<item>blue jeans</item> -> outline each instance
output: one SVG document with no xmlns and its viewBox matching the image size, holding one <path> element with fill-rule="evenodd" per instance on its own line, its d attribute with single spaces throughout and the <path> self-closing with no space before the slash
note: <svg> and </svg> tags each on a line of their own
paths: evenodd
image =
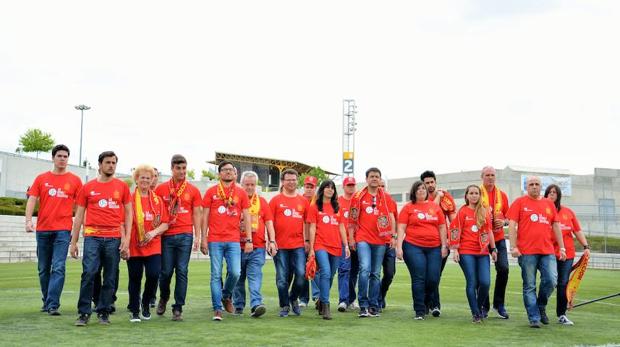
<svg viewBox="0 0 620 347">
<path fill-rule="evenodd" d="M 71 236 L 69 231 L 64 230 L 62 231 L 36 231 L 38 270 L 39 279 L 42 294 L 43 308 L 47 310 L 52 309 L 58 309 L 60 306 L 60 298 L 63 288 L 65 280 L 65 265 Z"/>
<path fill-rule="evenodd" d="M 434 292 L 438 286 L 442 260 L 440 247 L 420 247 L 404 241 L 403 244 L 403 256 L 411 277 L 411 286 L 413 303 L 413 307 L 416 315 L 424 315 L 426 311 L 425 297 Z M 437 304 L 432 302 L 431 305 Z"/>
<path fill-rule="evenodd" d="M 97 302 L 96 312 L 101 313 L 111 313 L 112 298 L 119 269 L 120 255 L 119 247 L 121 242 L 120 238 L 84 237 L 82 262 L 83 270 L 81 278 L 80 290 L 78 304 L 78 313 L 91 315 L 92 311 L 91 301 L 93 294 L 93 285 L 94 279 L 101 263 L 103 267 L 103 281 L 100 296 Z"/>
<path fill-rule="evenodd" d="M 162 238 L 162 259 L 161 266 L 162 268 L 159 280 L 160 292 L 160 300 L 167 302 L 171 296 L 170 283 L 174 272 L 176 281 L 174 294 L 175 304 L 172 305 L 173 310 L 182 311 L 182 308 L 185 303 L 188 283 L 188 269 L 193 243 L 193 235 L 189 233 L 183 233 L 169 236 L 164 235 Z"/>
<path fill-rule="evenodd" d="M 390 248 L 389 245 L 386 245 L 386 251 L 383 260 L 383 275 L 381 281 L 381 287 L 380 291 L 379 304 L 381 308 L 385 308 L 385 298 L 396 272 L 396 251 L 394 248 Z"/>
<path fill-rule="evenodd" d="M 256 248 L 250 253 L 241 252 L 241 267 L 240 276 L 234 289 L 233 296 L 233 303 L 235 308 L 242 309 L 246 306 L 245 280 L 247 276 L 248 286 L 250 294 L 250 307 L 252 308 L 263 303 L 262 298 L 261 291 L 262 280 L 263 276 L 262 269 L 265 263 L 265 248 Z"/>
<path fill-rule="evenodd" d="M 522 255 L 518 258 L 518 262 L 521 268 L 523 283 L 523 300 L 527 313 L 529 322 L 540 322 L 540 310 L 545 308 L 549 297 L 556 285 L 557 281 L 557 268 L 555 255 L 551 254 L 549 255 Z M 540 283 L 538 299 L 536 293 L 536 275 L 537 269 L 540 273 Z"/>
<path fill-rule="evenodd" d="M 147 307 L 150 303 L 151 299 L 155 298 L 159 275 L 161 271 L 161 254 L 155 254 L 149 256 L 131 257 L 126 261 L 128 270 L 128 288 L 129 300 L 128 309 L 133 313 L 139 313 L 141 307 Z M 145 281 L 144 290 L 141 297 L 140 293 L 143 274 L 145 275 Z"/>
<path fill-rule="evenodd" d="M 302 292 L 305 280 L 305 269 L 306 257 L 304 247 L 292 249 L 280 249 L 274 258 L 274 262 L 276 271 L 276 284 L 278 291 L 279 303 L 280 307 L 287 307 L 300 296 L 301 291 Z M 289 284 L 289 274 L 294 274 L 294 280 L 291 286 Z M 291 287 L 289 294 L 289 286 Z"/>
<path fill-rule="evenodd" d="M 309 294 L 311 289 L 313 300 L 319 297 L 320 293 L 320 286 L 317 281 L 316 276 L 315 278 L 309 281 L 305 280 L 304 287 L 299 298 L 301 302 L 303 302 L 308 303 L 310 298 Z"/>
<path fill-rule="evenodd" d="M 557 272 L 558 276 L 557 283 L 557 293 L 556 295 L 557 299 L 556 312 L 557 316 L 565 315 L 567 310 L 568 300 L 566 294 L 566 290 L 572 267 L 574 259 L 569 259 L 562 261 L 556 259 L 557 265 Z"/>
<path fill-rule="evenodd" d="M 231 299 L 236 284 L 239 279 L 241 270 L 241 250 L 239 242 L 208 242 L 211 268 L 211 278 L 210 282 L 212 303 L 214 310 L 222 310 L 222 299 Z M 222 289 L 222 268 L 224 259 L 226 260 L 227 268 L 227 275 L 224 284 Z"/>
<path fill-rule="evenodd" d="M 459 264 L 464 274 L 466 281 L 466 294 L 472 315 L 473 316 L 482 317 L 481 309 L 489 294 L 490 280 L 490 263 L 488 255 L 479 255 L 461 254 Z"/>
<path fill-rule="evenodd" d="M 359 271 L 359 264 L 356 250 L 350 250 L 350 257 L 345 259 L 345 250 L 344 247 L 338 270 L 338 281 L 339 303 L 343 302 L 348 305 L 352 304 L 356 299 L 356 293 L 355 288 L 357 283 L 357 279 Z"/>
<path fill-rule="evenodd" d="M 356 246 L 360 269 L 359 274 L 358 289 L 359 299 L 358 299 L 360 308 L 379 308 L 380 284 L 380 273 L 383 260 L 386 249 L 386 245 L 375 245 L 364 242 L 358 242 Z"/>
<path fill-rule="evenodd" d="M 329 304 L 329 294 L 332 284 L 334 276 L 338 268 L 340 262 L 341 256 L 335 256 L 330 254 L 324 250 L 317 250 L 315 254 L 319 269 L 319 276 L 318 280 L 320 289 L 319 300 L 320 298 L 321 303 Z"/>
</svg>

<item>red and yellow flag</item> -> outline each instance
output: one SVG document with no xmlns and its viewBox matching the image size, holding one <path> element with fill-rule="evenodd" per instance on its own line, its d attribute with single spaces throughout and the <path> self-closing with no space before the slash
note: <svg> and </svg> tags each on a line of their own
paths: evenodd
<svg viewBox="0 0 620 347">
<path fill-rule="evenodd" d="M 572 270 L 573 271 L 569 279 L 566 290 L 566 295 L 568 302 L 568 308 L 572 309 L 577 291 L 586 271 L 589 260 L 589 254 L 585 252 L 581 257 L 577 263 L 573 265 Z"/>
</svg>

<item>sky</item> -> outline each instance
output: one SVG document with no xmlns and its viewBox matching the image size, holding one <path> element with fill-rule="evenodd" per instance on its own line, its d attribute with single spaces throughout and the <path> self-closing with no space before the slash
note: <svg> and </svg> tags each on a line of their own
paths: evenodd
<svg viewBox="0 0 620 347">
<path fill-rule="evenodd" d="M 437 173 L 477 170 L 489 164 L 501 169 L 509 165 L 566 169 L 575 174 L 592 174 L 595 167 L 620 168 L 620 156 L 612 154 L 620 147 L 620 45 L 620 1 L 473 0 L 469 1 L 291 1 L 7 1 L 0 8 L 0 150 L 14 152 L 20 137 L 28 128 L 39 128 L 71 148 L 71 161 L 78 163 L 80 136 L 80 112 L 73 107 L 83 103 L 93 108 L 84 114 L 83 156 L 95 163 L 99 152 L 112 149 L 119 155 L 118 172 L 126 172 L 144 162 L 168 171 L 170 157 L 177 152 L 187 156 L 189 169 L 208 169 L 216 151 L 298 161 L 334 172 L 342 172 L 342 99 L 354 99 L 358 109 L 355 142 L 355 177 L 363 179 L 366 168 L 377 165 L 388 178 L 412 177 L 429 168 Z"/>
</svg>

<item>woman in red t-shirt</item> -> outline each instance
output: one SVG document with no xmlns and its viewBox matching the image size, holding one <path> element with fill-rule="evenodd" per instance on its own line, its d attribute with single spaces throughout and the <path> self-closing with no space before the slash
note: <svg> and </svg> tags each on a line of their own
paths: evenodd
<svg viewBox="0 0 620 347">
<path fill-rule="evenodd" d="M 574 212 L 569 208 L 561 205 L 562 192 L 558 185 L 552 184 L 546 188 L 544 197 L 550 199 L 555 205 L 557 212 L 556 220 L 559 221 L 565 248 L 566 248 L 566 261 L 560 261 L 560 251 L 559 246 L 554 239 L 554 244 L 556 256 L 558 278 L 557 279 L 557 299 L 556 312 L 559 324 L 568 325 L 575 324 L 567 318 L 566 313 L 568 302 L 566 292 L 567 285 L 575 256 L 575 248 L 573 240 L 573 233 L 584 248 L 584 255 L 590 252 L 588 243 L 585 236 L 581 230 L 579 222 L 576 217 Z"/>
<path fill-rule="evenodd" d="M 319 297 L 319 313 L 327 320 L 331 319 L 329 295 L 334 275 L 338 267 L 341 260 L 343 247 L 345 250 L 345 257 L 348 258 L 350 253 L 343 222 L 344 217 L 341 216 L 336 189 L 334 182 L 330 180 L 325 180 L 320 186 L 318 190 L 316 202 L 309 207 L 306 221 L 309 225 L 309 236 L 311 248 L 308 255 L 309 257 L 316 256 L 319 269 L 319 288 L 320 292 Z"/>
<path fill-rule="evenodd" d="M 403 207 L 399 215 L 397 231 L 398 235 L 397 248 L 397 257 L 404 260 L 410 273 L 412 284 L 412 295 L 416 320 L 425 320 L 426 308 L 425 299 L 429 297 L 437 288 L 439 281 L 442 261 L 442 257 L 446 257 L 448 252 L 446 234 L 445 217 L 439 205 L 432 201 L 427 201 L 428 193 L 427 189 L 422 181 L 416 181 L 412 186 L 410 193 L 411 201 Z M 430 302 L 431 307 L 435 307 L 434 303 Z"/>
<path fill-rule="evenodd" d="M 154 193 L 150 186 L 155 174 L 153 167 L 146 165 L 139 165 L 132 174 L 137 186 L 132 198 L 134 217 L 130 236 L 129 255 L 127 262 L 129 282 L 128 286 L 129 298 L 129 303 L 128 307 L 131 313 L 130 322 L 140 322 L 140 305 L 142 310 L 142 319 L 150 319 L 149 303 L 155 297 L 161 265 L 161 236 L 168 228 L 168 212 L 162 199 Z M 145 273 L 145 286 L 140 304 L 140 292 L 143 273 Z"/>
<path fill-rule="evenodd" d="M 489 247 L 494 262 L 497 258 L 497 251 L 494 240 L 490 215 L 482 203 L 480 186 L 470 185 L 466 188 L 464 200 L 466 204 L 460 208 L 450 227 L 450 235 L 449 239 L 450 247 L 453 251 L 453 259 L 460 265 L 466 280 L 466 294 L 472 315 L 472 323 L 481 323 L 485 313 L 482 305 L 488 299 L 490 279 Z"/>
</svg>

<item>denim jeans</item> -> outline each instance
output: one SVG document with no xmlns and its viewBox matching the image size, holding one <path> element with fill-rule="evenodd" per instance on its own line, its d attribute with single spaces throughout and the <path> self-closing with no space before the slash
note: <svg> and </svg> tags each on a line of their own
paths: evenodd
<svg viewBox="0 0 620 347">
<path fill-rule="evenodd" d="M 556 259 L 557 265 L 557 298 L 556 313 L 558 317 L 566 314 L 568 302 L 566 294 L 566 290 L 572 267 L 574 259 L 569 259 L 562 261 Z"/>
<path fill-rule="evenodd" d="M 426 306 L 429 309 L 437 308 L 441 308 L 440 295 L 439 290 L 439 286 L 442 274 L 448 259 L 450 255 L 450 250 L 448 250 L 448 255 L 444 258 L 441 259 L 441 264 L 438 282 L 436 288 L 431 292 L 426 294 L 425 300 Z"/>
<path fill-rule="evenodd" d="M 379 309 L 380 284 L 380 273 L 383 260 L 386 249 L 386 245 L 375 245 L 364 242 L 358 242 L 356 246 L 360 269 L 359 274 L 358 289 L 359 299 L 358 299 L 360 308 L 372 308 Z"/>
<path fill-rule="evenodd" d="M 262 280 L 263 276 L 262 269 L 265 263 L 265 248 L 256 248 L 250 253 L 241 252 L 241 269 L 239 278 L 233 292 L 233 303 L 235 308 L 242 309 L 244 308 L 246 304 L 245 281 L 247 276 L 250 297 L 250 307 L 252 308 L 263 303 L 262 299 L 261 290 Z"/>
<path fill-rule="evenodd" d="M 348 305 L 352 304 L 356 299 L 356 291 L 357 279 L 359 271 L 359 263 L 357 255 L 357 252 L 351 249 L 349 258 L 345 258 L 345 250 L 343 247 L 343 251 L 338 269 L 338 281 L 339 303 L 343 302 Z"/>
<path fill-rule="evenodd" d="M 97 306 L 101 291 L 102 283 L 102 274 L 103 266 L 104 265 L 100 264 L 99 268 L 94 278 L 93 289 L 93 295 L 92 300 L 95 306 Z M 115 280 L 113 293 L 112 298 L 112 305 L 117 301 L 117 294 L 119 282 L 119 275 L 120 271 L 118 271 Z"/>
<path fill-rule="evenodd" d="M 166 303 L 170 297 L 170 284 L 173 273 L 177 274 L 174 294 L 175 304 L 172 305 L 173 310 L 182 311 L 182 308 L 185 304 L 188 282 L 188 269 L 193 243 L 193 235 L 189 233 L 184 233 L 168 236 L 164 235 L 162 238 L 162 268 L 159 280 L 160 292 L 160 299 Z"/>
<path fill-rule="evenodd" d="M 274 262 L 276 271 L 276 284 L 278 291 L 279 303 L 280 307 L 287 307 L 298 298 L 303 289 L 305 278 L 305 269 L 306 257 L 304 247 L 292 249 L 280 249 L 274 258 Z M 289 274 L 294 274 L 294 280 L 291 286 L 289 284 Z M 291 288 L 289 294 L 289 286 Z"/>
<path fill-rule="evenodd" d="M 211 268 L 211 278 L 210 282 L 212 303 L 214 310 L 223 310 L 222 299 L 231 299 L 236 284 L 239 279 L 241 270 L 241 250 L 239 242 L 208 242 Z M 224 259 L 226 260 L 227 268 L 227 275 L 222 289 L 222 268 Z"/>
<path fill-rule="evenodd" d="M 386 251 L 382 262 L 383 268 L 383 275 L 381 280 L 381 284 L 379 302 L 379 308 L 385 308 L 385 298 L 396 272 L 396 252 L 394 248 L 390 248 L 389 245 L 386 245 Z"/>
<path fill-rule="evenodd" d="M 506 240 L 496 241 L 497 255 L 497 260 L 495 263 L 496 277 L 493 298 L 493 307 L 498 308 L 505 305 L 505 294 L 508 281 L 509 270 L 508 253 L 506 245 Z M 488 313 L 490 310 L 490 303 L 488 298 L 484 303 L 483 307 Z"/>
<path fill-rule="evenodd" d="M 300 301 L 303 302 L 308 303 L 310 298 L 310 289 L 311 291 L 313 300 L 319 297 L 320 293 L 320 286 L 318 282 L 316 276 L 315 278 L 309 281 L 305 280 L 304 287 L 299 297 Z"/>
<path fill-rule="evenodd" d="M 413 307 L 416 315 L 424 315 L 426 311 L 426 306 L 425 299 L 436 290 L 439 282 L 440 272 L 442 260 L 440 247 L 420 247 L 405 241 L 403 243 L 403 256 L 411 277 L 411 286 L 413 303 Z M 431 305 L 437 305 L 433 302 L 430 302 Z"/>
<path fill-rule="evenodd" d="M 81 278 L 80 290 L 78 304 L 78 312 L 81 314 L 92 314 L 92 309 L 91 302 L 93 294 L 93 285 L 94 279 L 101 263 L 103 266 L 103 279 L 101 291 L 99 298 L 97 302 L 96 312 L 101 313 L 110 313 L 115 284 L 119 269 L 120 255 L 119 247 L 121 242 L 120 238 L 84 237 L 82 264 L 83 270 Z"/>
<path fill-rule="evenodd" d="M 521 268 L 523 284 L 523 300 L 527 313 L 529 322 L 540 322 L 540 310 L 545 308 L 549 297 L 556 285 L 557 281 L 557 268 L 555 255 L 551 254 L 549 255 L 522 255 L 518 258 L 518 262 Z M 540 273 L 540 284 L 538 298 L 536 294 L 536 277 L 537 269 Z"/>
<path fill-rule="evenodd" d="M 52 309 L 58 309 L 60 306 L 60 297 L 64 286 L 65 278 L 65 265 L 71 236 L 70 231 L 64 230 L 62 231 L 37 231 L 36 236 L 37 248 L 38 272 L 43 304 L 43 308 L 47 310 Z"/>
<path fill-rule="evenodd" d="M 324 250 L 319 250 L 315 252 L 316 260 L 318 264 L 319 270 L 318 283 L 319 281 L 320 291 L 319 298 L 321 303 L 330 304 L 329 295 L 331 288 L 334 276 L 338 268 L 340 262 L 341 256 L 335 256 L 331 254 Z"/>
<path fill-rule="evenodd" d="M 481 310 L 482 306 L 488 297 L 490 284 L 490 263 L 488 255 L 479 255 L 461 254 L 459 264 L 464 274 L 466 281 L 466 294 L 472 315 L 473 316 L 482 317 Z"/>
<path fill-rule="evenodd" d="M 155 296 L 160 272 L 161 272 L 161 255 L 159 254 L 143 257 L 131 257 L 127 260 L 128 276 L 129 310 L 133 313 L 139 313 L 141 307 L 147 307 Z M 144 291 L 140 301 L 140 293 L 143 274 L 145 274 L 146 279 L 145 282 Z"/>
</svg>

